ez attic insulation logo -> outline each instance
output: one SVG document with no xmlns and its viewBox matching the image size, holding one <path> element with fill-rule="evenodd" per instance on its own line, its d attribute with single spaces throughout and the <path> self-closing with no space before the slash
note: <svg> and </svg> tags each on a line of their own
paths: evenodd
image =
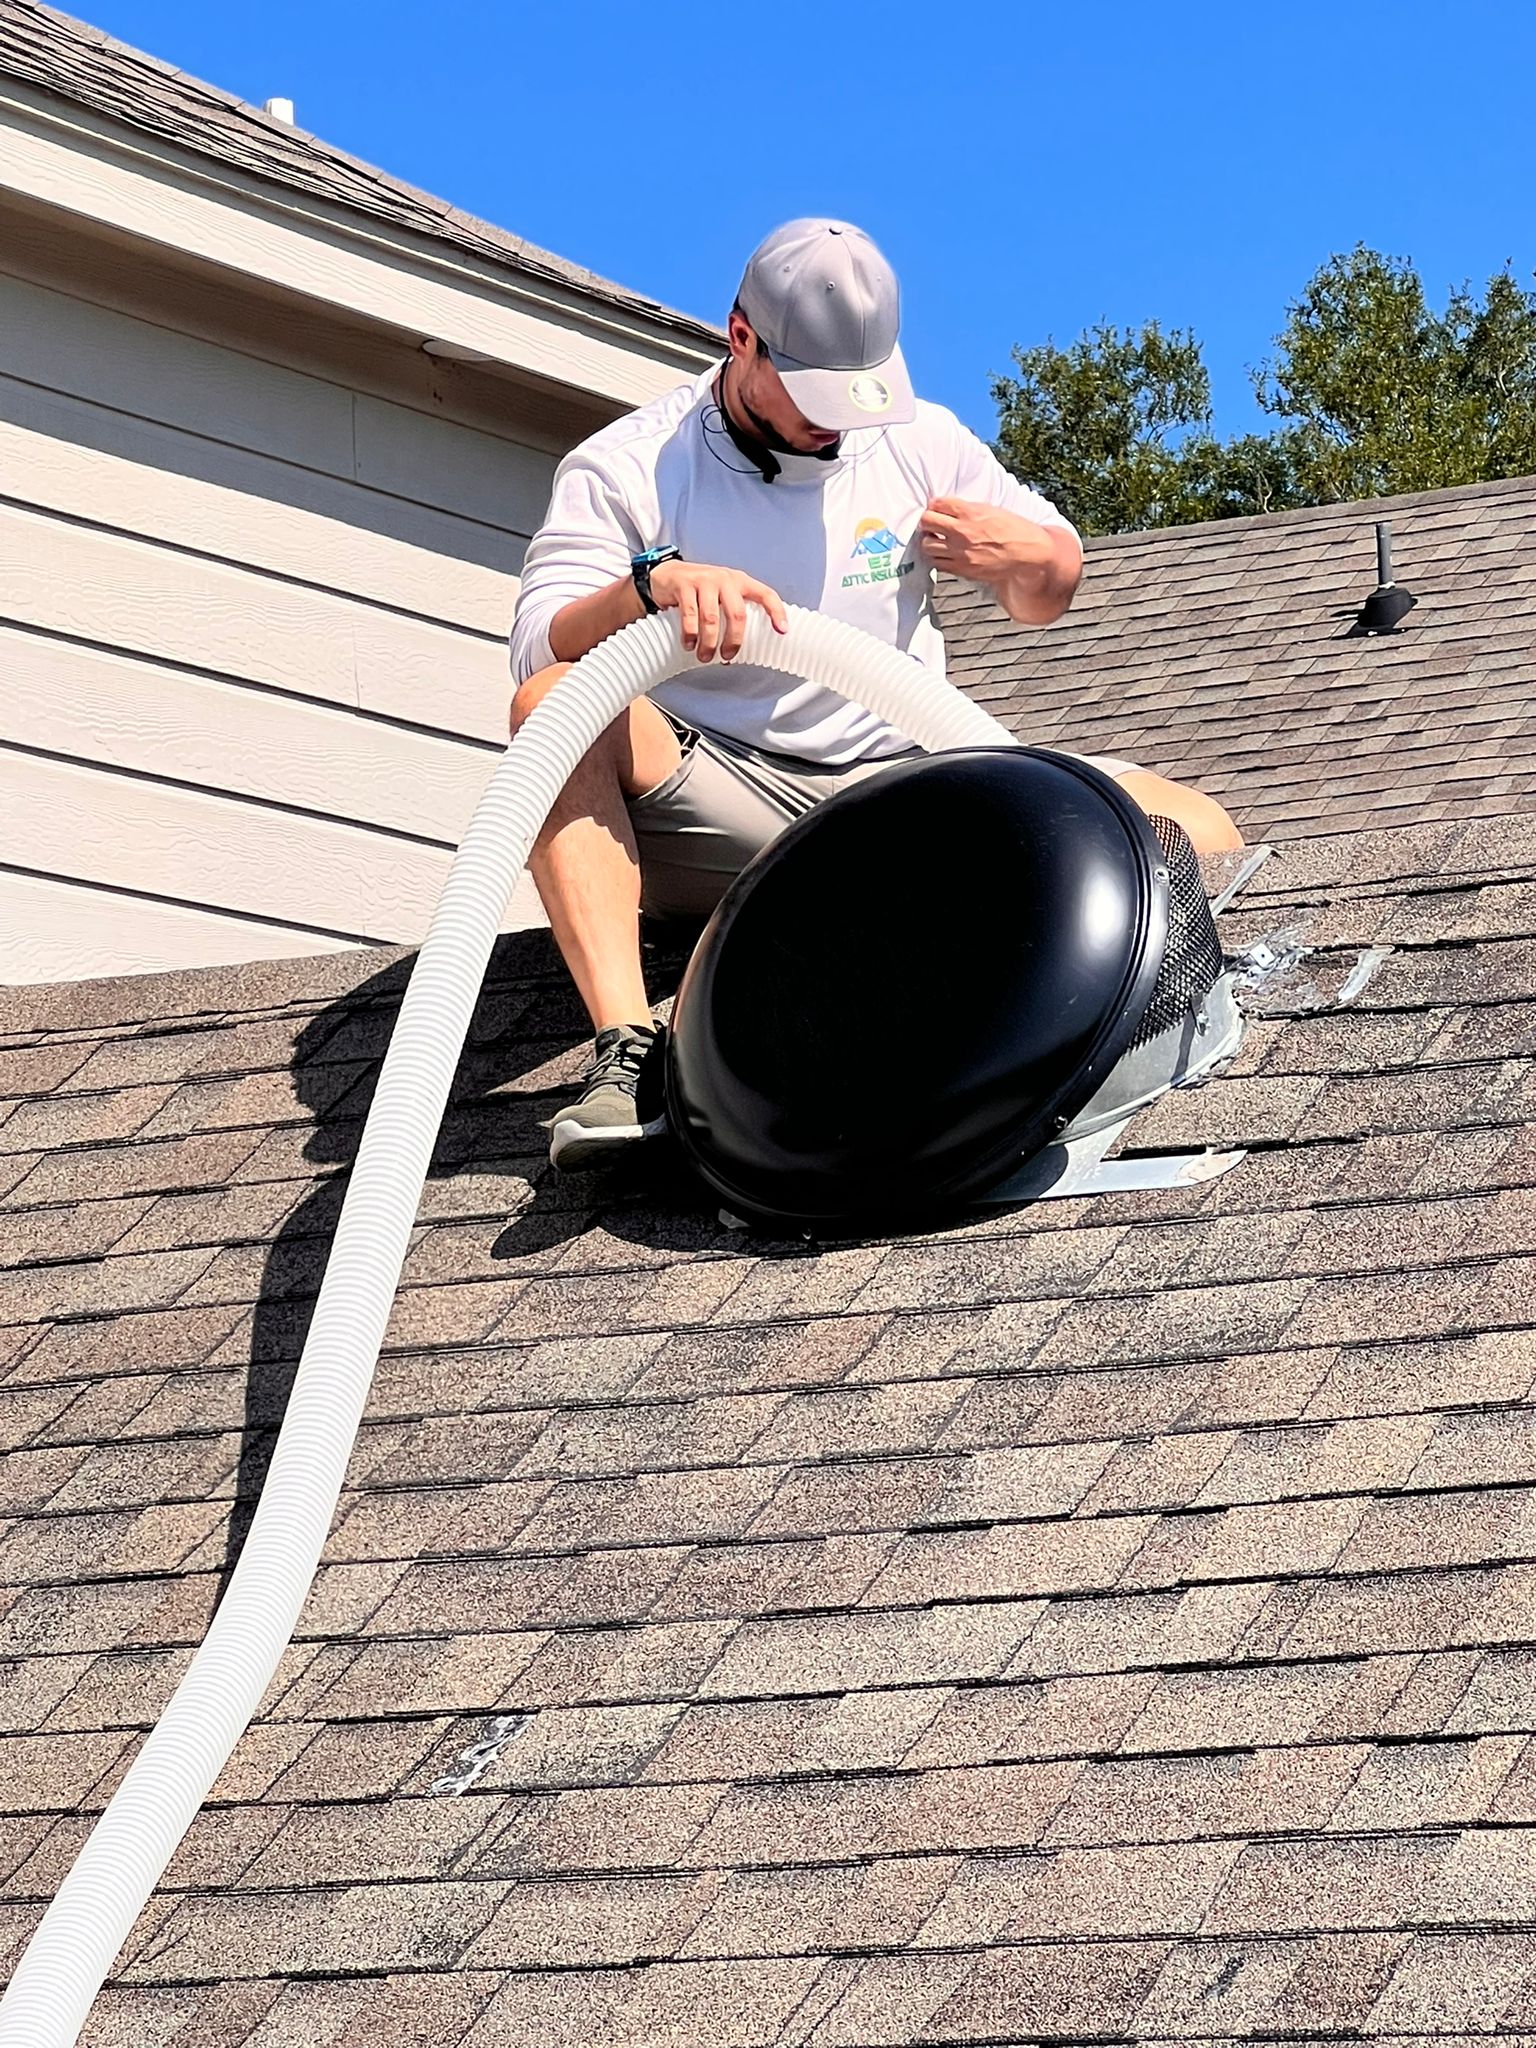
<svg viewBox="0 0 1536 2048">
<path fill-rule="evenodd" d="M 843 576 L 841 587 L 845 589 L 897 579 L 911 572 L 915 565 L 912 561 L 895 562 L 895 556 L 903 545 L 899 536 L 882 520 L 867 517 L 859 522 L 850 558 L 861 566 Z"/>
</svg>

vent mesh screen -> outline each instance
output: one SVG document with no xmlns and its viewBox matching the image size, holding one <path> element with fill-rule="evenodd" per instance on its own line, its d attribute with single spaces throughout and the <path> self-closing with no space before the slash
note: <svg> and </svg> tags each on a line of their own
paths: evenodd
<svg viewBox="0 0 1536 2048">
<path fill-rule="evenodd" d="M 1172 820 L 1156 816 L 1150 818 L 1169 868 L 1169 926 L 1165 955 L 1149 1002 L 1131 1045 L 1132 1051 L 1181 1019 L 1209 992 L 1222 971 L 1222 950 L 1195 852 L 1184 830 Z"/>
</svg>

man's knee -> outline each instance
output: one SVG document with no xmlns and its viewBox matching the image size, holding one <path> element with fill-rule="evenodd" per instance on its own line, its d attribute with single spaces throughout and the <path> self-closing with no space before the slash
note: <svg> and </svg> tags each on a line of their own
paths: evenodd
<svg viewBox="0 0 1536 2048">
<path fill-rule="evenodd" d="M 549 692 L 569 671 L 571 663 L 555 663 L 527 678 L 514 692 L 511 702 L 509 720 L 510 733 L 514 736 L 531 713 Z"/>
<path fill-rule="evenodd" d="M 676 769 L 682 756 L 679 740 L 673 726 L 653 703 L 642 697 L 629 705 L 604 731 L 584 758 L 584 764 L 615 775 L 626 799 L 638 796 L 658 786 Z M 539 703 L 571 669 L 572 663 L 556 663 L 532 675 L 514 691 L 509 716 L 510 732 L 514 737 Z"/>
<path fill-rule="evenodd" d="M 1145 811 L 1172 819 L 1183 828 L 1198 853 L 1222 852 L 1241 848 L 1245 843 L 1235 822 L 1219 802 L 1198 789 L 1163 778 L 1147 770 L 1129 770 L 1115 777 Z"/>
</svg>

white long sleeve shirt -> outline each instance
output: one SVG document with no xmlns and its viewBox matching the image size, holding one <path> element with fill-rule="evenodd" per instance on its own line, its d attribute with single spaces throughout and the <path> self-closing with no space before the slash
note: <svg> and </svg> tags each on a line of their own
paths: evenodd
<svg viewBox="0 0 1536 2048">
<path fill-rule="evenodd" d="M 687 561 L 739 569 L 774 587 L 785 600 L 853 624 L 942 674 L 945 648 L 932 608 L 933 573 L 919 551 L 918 519 L 932 497 L 950 495 L 999 506 L 1042 524 L 1072 528 L 1049 500 L 1020 484 L 949 410 L 920 400 L 913 422 L 845 434 L 834 460 L 784 455 L 779 476 L 769 483 L 730 438 L 712 397 L 713 370 L 609 425 L 571 451 L 557 468 L 548 515 L 528 550 L 511 636 L 512 667 L 519 682 L 553 661 L 549 628 L 559 610 L 626 575 L 635 552 L 674 543 Z M 750 664 L 717 661 L 696 666 L 653 692 L 656 701 L 682 721 L 769 751 L 830 765 L 880 758 L 911 745 L 894 727 L 836 693 Z"/>
</svg>

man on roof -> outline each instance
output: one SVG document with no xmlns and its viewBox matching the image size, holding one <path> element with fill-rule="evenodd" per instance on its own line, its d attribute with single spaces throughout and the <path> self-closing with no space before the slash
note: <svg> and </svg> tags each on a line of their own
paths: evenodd
<svg viewBox="0 0 1536 2048">
<path fill-rule="evenodd" d="M 801 218 L 775 230 L 749 259 L 729 321 L 725 362 L 590 436 L 559 464 L 547 516 L 528 552 L 511 634 L 514 732 L 574 660 L 646 613 L 675 609 L 699 664 L 637 701 L 603 735 L 568 782 L 539 838 L 530 863 L 558 945 L 592 1019 L 596 1050 L 579 1095 L 553 1122 L 550 1158 L 563 1170 L 593 1166 L 660 1129 L 636 1105 L 641 1069 L 657 1037 L 640 961 L 639 916 L 706 917 L 743 867 L 797 817 L 835 792 L 916 751 L 893 726 L 834 692 L 738 660 L 750 607 L 785 631 L 788 602 L 852 623 L 942 673 L 945 653 L 931 598 L 937 569 L 985 586 L 1012 620 L 1044 627 L 1067 611 L 1083 572 L 1077 532 L 1046 498 L 1020 484 L 949 410 L 915 399 L 898 341 L 898 285 L 888 262 L 864 232 L 843 221 Z M 1233 822 L 1215 801 L 1122 760 L 1098 759 L 1144 808 L 1179 820 L 1201 851 L 1242 844 Z"/>
</svg>

